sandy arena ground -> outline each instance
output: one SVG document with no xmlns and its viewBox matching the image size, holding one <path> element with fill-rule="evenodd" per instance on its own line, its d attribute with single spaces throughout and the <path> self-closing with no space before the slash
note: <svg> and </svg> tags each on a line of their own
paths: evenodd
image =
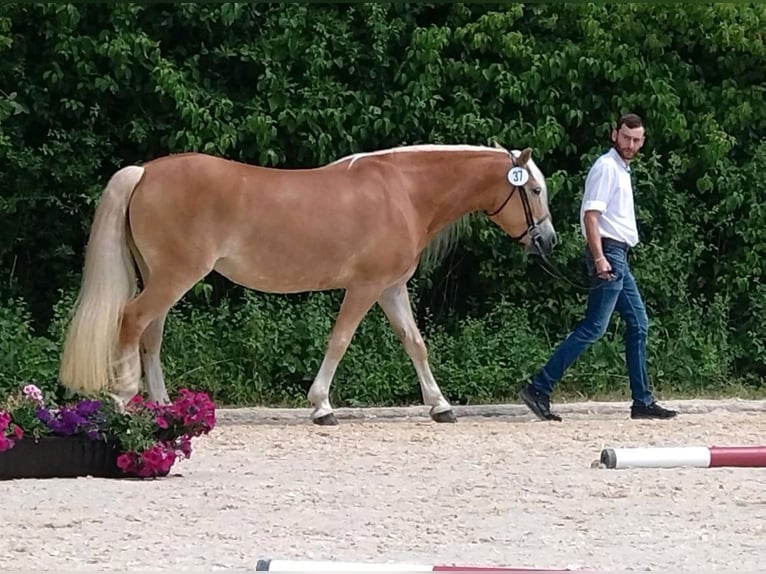
<svg viewBox="0 0 766 574">
<path fill-rule="evenodd" d="M 465 565 L 669 571 L 752 570 L 763 567 L 766 556 L 766 469 L 591 469 L 591 464 L 605 447 L 766 444 L 766 416 L 758 412 L 685 414 L 674 421 L 632 421 L 625 416 L 568 415 L 562 424 L 545 424 L 528 417 L 462 419 L 455 425 L 437 425 L 423 419 L 375 422 L 343 420 L 338 427 L 318 428 L 298 414 L 292 424 L 219 425 L 210 436 L 197 440 L 192 458 L 177 464 L 171 477 L 154 481 L 114 481 L 98 479 L 0 481 L 0 568 L 19 570 L 96 571 L 217 570 L 253 571 L 258 558 L 379 562 L 399 561 Z"/>
</svg>

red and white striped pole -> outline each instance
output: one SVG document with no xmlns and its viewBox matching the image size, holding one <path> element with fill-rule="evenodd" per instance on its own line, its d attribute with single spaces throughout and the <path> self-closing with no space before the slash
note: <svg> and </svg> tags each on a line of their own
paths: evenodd
<svg viewBox="0 0 766 574">
<path fill-rule="evenodd" d="M 554 572 L 570 572 L 570 569 L 552 569 L 509 567 L 453 566 L 455 565 L 431 565 L 404 563 L 389 564 L 385 563 L 358 563 L 323 561 L 302 561 L 263 559 L 257 562 L 256 571 L 287 572 L 394 572 L 402 573 L 409 572 L 448 572 L 470 571 L 475 572 L 515 572 L 519 573 Z"/>
<path fill-rule="evenodd" d="M 670 468 L 687 466 L 701 468 L 724 467 L 766 467 L 766 446 L 713 446 L 709 447 L 692 446 L 688 447 L 658 447 L 608 448 L 601 451 L 600 462 L 608 468 Z"/>
</svg>

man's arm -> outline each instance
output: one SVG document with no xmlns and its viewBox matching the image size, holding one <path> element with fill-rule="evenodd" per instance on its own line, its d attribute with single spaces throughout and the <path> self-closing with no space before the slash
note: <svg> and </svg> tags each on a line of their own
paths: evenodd
<svg viewBox="0 0 766 574">
<path fill-rule="evenodd" d="M 601 237 L 598 225 L 598 219 L 601 215 L 601 212 L 597 210 L 587 210 L 584 215 L 584 223 L 587 242 L 594 260 L 595 269 L 596 275 L 602 279 L 607 280 L 612 279 L 612 269 L 611 265 L 604 255 L 601 242 Z"/>
<path fill-rule="evenodd" d="M 594 260 L 597 275 L 603 279 L 609 279 L 611 275 L 611 266 L 604 256 L 598 224 L 599 218 L 606 208 L 614 189 L 614 172 L 606 165 L 601 163 L 594 166 L 586 179 L 583 200 L 583 221 L 587 243 Z"/>
<path fill-rule="evenodd" d="M 598 225 L 598 220 L 601 215 L 601 212 L 597 210 L 587 210 L 584 215 L 584 224 L 587 243 L 595 263 L 597 263 L 604 259 L 603 251 L 601 241 L 601 237 Z"/>
</svg>

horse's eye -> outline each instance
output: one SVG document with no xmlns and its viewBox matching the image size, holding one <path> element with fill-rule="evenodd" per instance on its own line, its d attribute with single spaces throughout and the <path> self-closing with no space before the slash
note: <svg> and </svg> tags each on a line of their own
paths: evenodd
<svg viewBox="0 0 766 574">
<path fill-rule="evenodd" d="M 532 190 L 535 195 L 540 195 L 541 193 L 541 187 L 539 186 L 537 186 L 532 189 L 534 190 Z"/>
</svg>

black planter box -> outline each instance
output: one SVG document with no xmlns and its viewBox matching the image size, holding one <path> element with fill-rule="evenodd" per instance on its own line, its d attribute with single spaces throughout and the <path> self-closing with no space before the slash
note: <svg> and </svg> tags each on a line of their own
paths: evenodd
<svg viewBox="0 0 766 574">
<path fill-rule="evenodd" d="M 39 439 L 24 437 L 16 442 L 12 448 L 0 453 L 0 480 L 28 478 L 71 478 L 88 476 L 106 478 L 129 478 L 117 467 L 118 445 L 117 441 L 90 440 L 85 437 L 43 437 Z"/>
</svg>

